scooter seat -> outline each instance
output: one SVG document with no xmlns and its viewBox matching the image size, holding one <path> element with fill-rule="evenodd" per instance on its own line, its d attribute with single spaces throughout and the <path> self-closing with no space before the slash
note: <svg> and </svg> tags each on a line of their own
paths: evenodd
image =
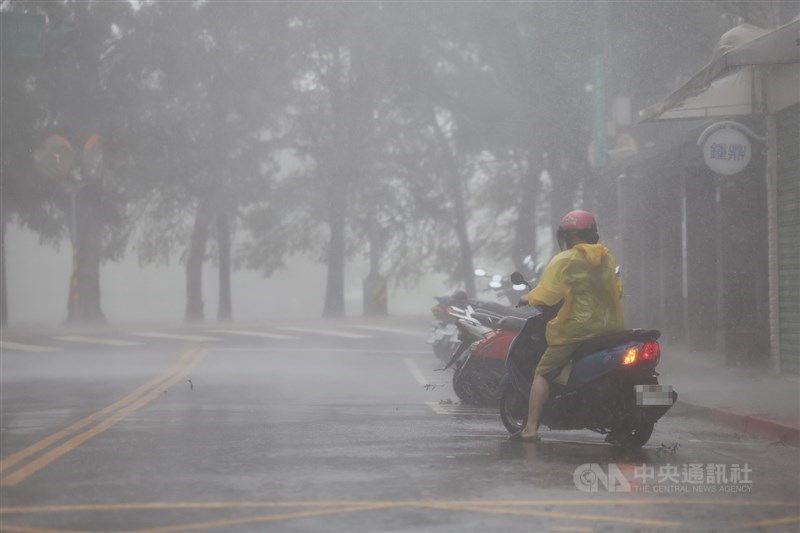
<svg viewBox="0 0 800 533">
<path fill-rule="evenodd" d="M 573 361 L 577 361 L 591 354 L 618 346 L 630 342 L 638 341 L 645 342 L 657 340 L 660 336 L 660 331 L 656 330 L 632 329 L 634 330 L 626 330 L 592 338 L 582 342 L 572 356 Z"/>
<path fill-rule="evenodd" d="M 498 329 L 506 331 L 520 331 L 525 324 L 526 320 L 524 319 L 512 316 L 506 316 L 501 319 L 497 325 Z"/>
</svg>

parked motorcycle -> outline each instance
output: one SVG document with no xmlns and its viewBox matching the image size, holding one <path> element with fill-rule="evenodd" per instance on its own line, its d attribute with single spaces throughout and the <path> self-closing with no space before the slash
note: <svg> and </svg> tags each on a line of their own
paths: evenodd
<svg viewBox="0 0 800 533">
<path fill-rule="evenodd" d="M 520 296 L 526 289 L 525 285 L 513 283 L 509 277 L 498 274 L 490 275 L 484 268 L 479 268 L 474 271 L 476 278 L 485 278 L 489 279 L 488 286 L 485 290 L 493 290 L 496 294 L 498 298 L 506 298 L 511 306 L 515 306 Z M 542 272 L 544 265 L 535 263 L 532 256 L 528 255 L 523 260 L 528 279 L 536 281 Z"/>
<path fill-rule="evenodd" d="M 435 296 L 436 304 L 430 309 L 435 319 L 431 327 L 431 333 L 426 343 L 431 344 L 435 355 L 444 362 L 449 361 L 454 351 L 460 344 L 456 322 L 460 316 L 471 313 L 471 302 L 465 291 L 459 290 L 448 296 Z"/>
<path fill-rule="evenodd" d="M 456 369 L 453 375 L 453 390 L 464 405 L 497 406 L 502 392 L 503 378 L 505 374 L 505 361 L 511 344 L 525 322 L 523 318 L 508 316 L 498 321 L 494 329 L 481 324 L 476 324 L 460 319 L 457 324 L 461 343 L 446 368 L 455 364 Z"/>
<path fill-rule="evenodd" d="M 460 332 L 457 326 L 457 321 L 463 318 L 470 322 L 475 322 L 492 329 L 496 328 L 500 321 L 507 316 L 514 316 L 525 318 L 531 316 L 531 311 L 524 309 L 516 309 L 494 302 L 467 298 L 464 290 L 454 292 L 451 296 L 435 296 L 436 304 L 432 307 L 431 311 L 435 318 L 427 343 L 432 345 L 434 353 L 443 362 L 449 363 L 454 353 L 464 342 L 460 337 L 465 335 L 464 331 Z"/>
<path fill-rule="evenodd" d="M 606 435 L 606 441 L 626 447 L 641 447 L 649 440 L 655 424 L 671 407 L 677 399 L 677 393 L 669 386 L 659 385 L 656 367 L 660 359 L 659 331 L 638 329 L 619 332 L 590 339 L 582 343 L 573 356 L 573 370 L 567 385 L 551 384 L 550 397 L 543 409 L 541 423 L 552 429 L 587 429 Z M 527 417 L 528 403 L 534 370 L 546 348 L 545 329 L 547 322 L 555 316 L 557 309 L 540 307 L 537 315 L 528 319 L 511 345 L 506 363 L 507 374 L 504 379 L 500 402 L 500 415 L 503 424 L 511 434 L 523 429 Z M 511 277 L 518 282 L 525 282 L 521 275 L 515 272 Z"/>
</svg>

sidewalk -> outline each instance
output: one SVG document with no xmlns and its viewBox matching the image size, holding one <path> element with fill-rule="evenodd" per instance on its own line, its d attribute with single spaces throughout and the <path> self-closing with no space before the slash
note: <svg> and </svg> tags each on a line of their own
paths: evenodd
<svg viewBox="0 0 800 533">
<path fill-rule="evenodd" d="M 710 354 L 692 354 L 685 347 L 662 345 L 662 357 L 658 367 L 662 384 L 672 385 L 678 394 L 678 404 L 689 412 L 726 426 L 740 433 L 800 447 L 800 382 L 796 376 L 776 376 L 768 369 L 737 367 L 730 367 Z"/>
</svg>

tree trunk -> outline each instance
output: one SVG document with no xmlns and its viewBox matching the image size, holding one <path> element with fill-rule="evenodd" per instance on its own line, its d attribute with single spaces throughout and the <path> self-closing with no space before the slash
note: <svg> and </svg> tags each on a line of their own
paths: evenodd
<svg viewBox="0 0 800 533">
<path fill-rule="evenodd" d="M 6 245 L 5 240 L 7 225 L 10 218 L 4 213 L 0 222 L 0 280 L 0 325 L 5 327 L 8 323 L 7 290 L 6 267 Z"/>
<path fill-rule="evenodd" d="M 73 268 L 68 299 L 68 310 L 67 323 L 105 323 L 105 317 L 101 308 L 101 296 L 99 276 L 102 246 L 103 222 L 99 214 L 102 190 L 99 185 L 90 183 L 75 193 L 71 200 L 70 216 L 73 247 Z"/>
<path fill-rule="evenodd" d="M 187 282 L 187 288 L 186 295 L 187 301 L 185 318 L 186 322 L 201 322 L 205 321 L 202 292 L 202 269 L 205 256 L 210 224 L 212 213 L 207 201 L 200 199 L 191 238 L 190 246 L 186 264 Z"/>
<path fill-rule="evenodd" d="M 452 151 L 447 140 L 435 115 L 435 109 L 430 105 L 430 118 L 439 142 L 445 162 L 448 187 L 454 202 L 454 225 L 460 251 L 460 257 L 457 276 L 464 281 L 466 291 L 471 297 L 475 297 L 475 288 L 473 258 L 467 230 L 466 213 L 462 181 L 455 155 Z"/>
<path fill-rule="evenodd" d="M 231 276 L 231 236 L 228 213 L 220 212 L 217 216 L 217 237 L 219 252 L 219 294 L 218 321 L 222 322 L 231 321 L 232 317 Z"/>
<path fill-rule="evenodd" d="M 326 317 L 345 317 L 344 280 L 345 248 L 345 215 L 347 200 L 344 192 L 337 191 L 332 198 L 329 215 L 330 237 L 328 260 L 326 292 L 323 314 Z"/>
</svg>

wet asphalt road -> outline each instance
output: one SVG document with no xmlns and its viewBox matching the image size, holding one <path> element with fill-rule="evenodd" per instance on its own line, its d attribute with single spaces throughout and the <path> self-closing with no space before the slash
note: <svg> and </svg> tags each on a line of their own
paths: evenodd
<svg viewBox="0 0 800 533">
<path fill-rule="evenodd" d="M 460 407 L 449 383 L 450 373 L 435 372 L 438 362 L 425 342 L 427 321 L 284 322 L 280 328 L 251 325 L 170 330 L 193 339 L 148 335 L 114 328 L 77 335 L 52 332 L 4 332 L 0 374 L 0 531 L 651 531 L 728 531 L 732 530 L 797 531 L 800 526 L 800 459 L 798 449 L 744 437 L 686 415 L 679 405 L 662 420 L 644 450 L 624 453 L 590 432 L 547 432 L 541 444 L 511 443 L 495 410 Z M 624 481 L 608 490 L 598 475 L 618 472 Z M 594 464 L 580 479 L 596 492 L 576 489 L 575 469 Z M 108 346 L 103 339 L 131 344 Z M 54 351 L 21 351 L 31 346 Z"/>
</svg>

